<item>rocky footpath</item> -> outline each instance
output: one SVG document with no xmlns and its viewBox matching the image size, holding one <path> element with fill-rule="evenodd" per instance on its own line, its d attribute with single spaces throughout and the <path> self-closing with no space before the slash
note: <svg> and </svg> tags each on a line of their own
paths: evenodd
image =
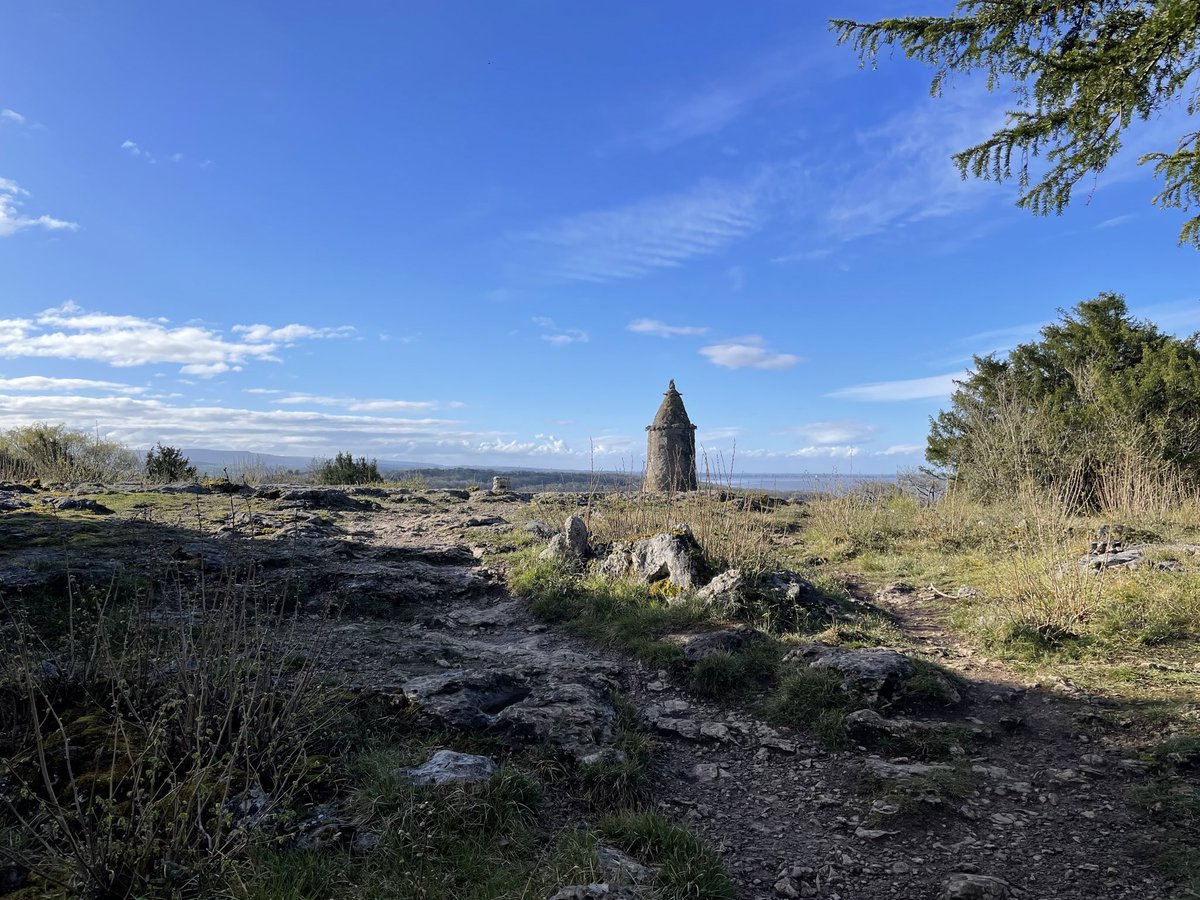
<svg viewBox="0 0 1200 900">
<path fill-rule="evenodd" d="M 531 521 L 528 495 L 280 486 L 200 496 L 187 488 L 159 489 L 178 506 L 155 519 L 146 491 L 98 486 L 76 494 L 0 490 L 0 592 L 47 588 L 67 565 L 83 577 L 110 578 L 136 564 L 123 550 L 133 529 L 154 547 L 137 553 L 201 571 L 243 563 L 301 586 L 321 663 L 355 689 L 394 698 L 396 704 L 451 729 L 501 735 L 515 746 L 544 747 L 579 766 L 617 761 L 614 696 L 628 696 L 654 739 L 653 803 L 718 848 L 742 898 L 900 898 L 1170 898 L 1172 890 L 1149 866 L 1145 848 L 1156 840 L 1155 828 L 1134 814 L 1124 796 L 1145 769 L 1098 727 L 1095 700 L 1040 691 L 958 650 L 947 635 L 920 636 L 924 651 L 939 658 L 954 677 L 931 680 L 913 652 L 797 642 L 784 665 L 826 673 L 844 690 L 851 747 L 827 750 L 809 732 L 768 724 L 752 697 L 735 704 L 699 699 L 682 688 L 674 676 L 545 625 L 507 592 L 503 572 L 485 563 L 492 553 L 537 540 L 548 557 L 574 560 L 612 577 L 639 578 L 697 592 L 717 617 L 732 616 L 765 593 L 834 614 L 797 573 L 775 572 L 750 580 L 737 571 L 710 572 L 687 529 L 638 541 L 593 547 L 583 521 L 568 518 L 562 527 Z M 600 848 L 603 883 L 565 886 L 555 897 L 649 897 L 654 872 L 614 848 Z M 754 628 L 733 624 L 674 636 L 686 665 L 763 639 Z M 493 761 L 445 751 L 404 773 L 415 785 L 492 777 Z M 939 694 L 933 719 L 898 712 L 919 675 L 923 693 Z M 896 585 L 867 601 L 902 613 L 918 602 L 910 588 Z M 948 749 L 943 759 L 921 759 L 886 751 L 937 740 Z M 71 536 L 89 540 L 87 572 L 71 548 Z"/>
</svg>

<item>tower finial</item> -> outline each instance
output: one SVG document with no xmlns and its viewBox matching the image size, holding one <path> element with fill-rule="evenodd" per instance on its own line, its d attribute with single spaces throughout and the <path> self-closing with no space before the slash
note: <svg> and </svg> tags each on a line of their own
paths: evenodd
<svg viewBox="0 0 1200 900">
<path fill-rule="evenodd" d="M 670 379 L 668 388 L 668 392 L 675 392 L 676 388 L 674 380 Z"/>
</svg>

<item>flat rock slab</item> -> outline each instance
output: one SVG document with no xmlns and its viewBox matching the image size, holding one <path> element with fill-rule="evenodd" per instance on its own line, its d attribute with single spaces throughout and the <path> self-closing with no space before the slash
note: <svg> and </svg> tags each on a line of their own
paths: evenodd
<svg viewBox="0 0 1200 900">
<path fill-rule="evenodd" d="M 942 900 L 1004 900 L 1014 895 L 1010 883 L 998 877 L 969 873 L 956 873 L 949 876 L 946 882 L 941 895 Z"/>
<path fill-rule="evenodd" d="M 478 783 L 490 780 L 498 772 L 498 767 L 494 761 L 486 757 L 447 750 L 440 750 L 421 766 L 397 769 L 394 774 L 398 779 L 406 781 L 416 786 L 438 786 L 448 784 Z"/>
<path fill-rule="evenodd" d="M 895 781 L 902 781 L 922 778 L 935 774 L 951 772 L 952 766 L 938 764 L 890 762 L 877 757 L 870 757 L 863 762 L 869 774 L 882 780 Z"/>
<path fill-rule="evenodd" d="M 899 651 L 883 649 L 853 650 L 814 642 L 800 646 L 786 655 L 783 661 L 802 664 L 810 668 L 836 672 L 843 676 L 842 687 L 846 693 L 860 698 L 869 705 L 874 706 L 900 696 L 907 681 L 915 674 L 916 670 L 910 659 Z"/>
<path fill-rule="evenodd" d="M 719 653 L 732 653 L 753 645 L 765 642 L 768 637 L 762 632 L 745 624 L 708 631 L 691 633 L 679 633 L 667 635 L 663 640 L 681 648 L 685 662 L 694 663 Z"/>
<path fill-rule="evenodd" d="M 553 677 L 537 679 L 530 673 L 518 670 L 478 669 L 447 672 L 410 679 L 402 687 L 405 697 L 424 712 L 452 726 L 466 730 L 498 730 L 519 741 L 544 744 L 581 762 L 608 748 L 613 741 L 616 713 L 601 683 L 562 682 Z"/>
</svg>

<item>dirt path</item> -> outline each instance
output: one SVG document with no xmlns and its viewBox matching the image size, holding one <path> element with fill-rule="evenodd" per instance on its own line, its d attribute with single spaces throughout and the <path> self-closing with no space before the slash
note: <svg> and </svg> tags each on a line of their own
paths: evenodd
<svg viewBox="0 0 1200 900">
<path fill-rule="evenodd" d="M 930 792 L 892 815 L 889 796 L 866 782 L 868 751 L 826 751 L 805 734 L 769 727 L 752 713 L 753 705 L 732 708 L 700 700 L 672 686 L 665 675 L 536 623 L 495 577 L 451 548 L 474 510 L 464 504 L 461 510 L 355 516 L 344 526 L 351 538 L 411 560 L 432 560 L 452 582 L 473 585 L 459 596 L 432 597 L 406 621 L 389 622 L 376 616 L 343 619 L 337 627 L 344 672 L 377 689 L 397 689 L 414 675 L 543 660 L 552 677 L 568 668 L 615 674 L 658 736 L 654 768 L 656 804 L 711 842 L 724 856 L 741 898 L 805 896 L 854 900 L 937 898 L 951 873 L 977 873 L 1003 878 L 1027 898 L 1168 898 L 1172 893 L 1148 865 L 1145 847 L 1156 835 L 1132 814 L 1123 794 L 1138 772 L 1103 742 L 1088 704 L 1028 688 L 1001 666 L 970 655 L 939 623 L 936 605 L 911 594 L 885 601 L 909 640 L 961 675 L 969 686 L 967 703 L 952 719 L 991 735 L 975 754 L 956 763 L 970 778 L 960 797 Z M 665 708 L 667 717 L 696 722 L 695 737 L 653 727 Z M 499 504 L 489 511 L 500 516 L 511 509 Z"/>
<path fill-rule="evenodd" d="M 845 900 L 938 899 L 951 873 L 976 873 L 1006 880 L 1019 898 L 1166 900 L 1173 894 L 1148 861 L 1160 832 L 1135 815 L 1124 794 L 1143 774 L 1099 728 L 1094 701 L 1029 687 L 1001 665 L 974 655 L 940 624 L 941 603 L 910 593 L 891 593 L 881 601 L 917 649 L 958 673 L 968 686 L 965 705 L 942 717 L 988 736 L 969 755 L 947 761 L 952 769 L 901 784 L 867 777 L 882 761 L 863 748 L 829 751 L 805 733 L 772 728 L 755 714 L 756 698 L 731 706 L 697 699 L 638 662 L 538 622 L 508 593 L 501 573 L 486 568 L 480 543 L 502 543 L 521 502 L 432 491 L 349 496 L 258 500 L 229 518 L 239 528 L 260 530 L 254 544 L 265 568 L 303 579 L 314 595 L 352 600 L 326 635 L 327 664 L 362 689 L 412 697 L 414 681 L 423 684 L 424 699 L 451 723 L 464 714 L 491 722 L 501 716 L 579 758 L 605 748 L 588 744 L 613 713 L 602 698 L 610 686 L 628 694 L 654 735 L 653 802 L 720 850 L 741 898 L 810 897 Z M 220 539 L 170 536 L 187 559 L 221 562 Z M 331 627 L 315 607 L 308 626 L 315 632 Z M 872 596 L 867 584 L 850 583 L 850 589 L 864 599 Z M 331 516 L 322 503 L 342 503 Z"/>
</svg>

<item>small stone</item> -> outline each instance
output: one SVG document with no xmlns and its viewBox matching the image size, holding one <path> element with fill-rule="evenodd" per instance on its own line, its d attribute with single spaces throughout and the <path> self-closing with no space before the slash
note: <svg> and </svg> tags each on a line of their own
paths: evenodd
<svg viewBox="0 0 1200 900">
<path fill-rule="evenodd" d="M 797 884 L 791 877 L 785 877 L 778 880 L 774 885 L 775 893 L 779 896 L 790 898 L 800 898 L 801 894 Z"/>
<path fill-rule="evenodd" d="M 720 777 L 720 767 L 715 763 L 701 763 L 694 766 L 691 773 L 696 780 L 702 783 L 707 783 L 715 780 Z"/>
<path fill-rule="evenodd" d="M 595 849 L 598 865 L 606 883 L 611 887 L 635 887 L 652 883 L 657 876 L 658 869 L 643 865 L 622 851 L 613 847 L 600 844 Z"/>
</svg>

